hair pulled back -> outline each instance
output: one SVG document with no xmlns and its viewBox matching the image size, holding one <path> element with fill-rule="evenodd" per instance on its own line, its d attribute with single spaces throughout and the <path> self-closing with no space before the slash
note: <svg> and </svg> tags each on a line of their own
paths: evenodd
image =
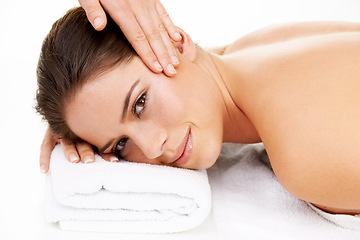
<svg viewBox="0 0 360 240">
<path fill-rule="evenodd" d="M 73 98 L 75 94 L 91 76 L 101 73 L 109 69 L 118 64 L 130 61 L 136 53 L 116 23 L 107 15 L 108 22 L 106 28 L 101 31 L 96 31 L 87 19 L 85 11 L 80 7 L 70 10 L 61 18 L 54 23 L 50 31 L 43 42 L 37 68 L 37 81 L 38 87 L 36 95 L 36 104 L 35 108 L 49 124 L 53 132 L 60 138 L 69 139 L 75 141 L 79 139 L 70 129 L 67 125 L 65 119 L 65 105 Z"/>
</svg>

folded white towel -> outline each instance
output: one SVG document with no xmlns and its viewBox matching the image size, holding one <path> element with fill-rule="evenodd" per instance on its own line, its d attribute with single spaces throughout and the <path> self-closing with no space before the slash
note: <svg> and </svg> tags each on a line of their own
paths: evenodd
<svg viewBox="0 0 360 240">
<path fill-rule="evenodd" d="M 122 161 L 115 163 L 107 162 L 97 155 L 94 164 L 72 164 L 66 160 L 60 145 L 57 145 L 53 151 L 50 164 L 50 173 L 47 177 L 46 206 L 47 219 L 51 222 L 59 222 L 62 229 L 67 230 L 134 233 L 165 233 L 185 231 L 200 225 L 209 214 L 211 207 L 211 194 L 206 171 L 199 171 Z"/>
</svg>

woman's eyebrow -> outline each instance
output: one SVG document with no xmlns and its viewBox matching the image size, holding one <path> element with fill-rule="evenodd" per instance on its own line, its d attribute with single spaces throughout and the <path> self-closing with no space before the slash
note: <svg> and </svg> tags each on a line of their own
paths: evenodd
<svg viewBox="0 0 360 240">
<path fill-rule="evenodd" d="M 140 81 L 140 79 L 138 79 L 131 87 L 128 92 L 126 96 L 124 106 L 122 115 L 121 122 L 124 122 L 125 119 L 128 111 L 128 108 L 131 96 L 133 91 Z M 103 153 L 115 140 L 116 139 L 112 139 L 106 143 L 100 150 L 101 153 Z"/>
<path fill-rule="evenodd" d="M 123 123 L 126 117 L 128 110 L 129 103 L 131 95 L 134 89 L 138 84 L 140 81 L 140 79 L 138 79 L 131 87 L 126 96 L 125 101 L 125 102 L 122 115 L 121 122 L 122 123 Z"/>
</svg>

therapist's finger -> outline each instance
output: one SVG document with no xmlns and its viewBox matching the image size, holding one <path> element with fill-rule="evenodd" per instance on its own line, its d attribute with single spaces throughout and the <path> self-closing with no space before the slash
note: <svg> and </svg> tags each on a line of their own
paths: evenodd
<svg viewBox="0 0 360 240">
<path fill-rule="evenodd" d="M 164 73 L 168 76 L 172 76 L 176 74 L 176 71 L 172 62 L 171 57 L 165 44 L 163 40 L 163 36 L 169 38 L 167 34 L 165 35 L 162 33 L 166 30 L 163 24 L 159 20 L 159 18 L 155 9 L 141 9 L 144 11 L 138 11 L 135 16 L 137 21 L 138 21 L 139 25 L 143 31 L 144 36 L 140 39 L 140 43 L 145 39 L 148 43 L 152 50 L 155 54 L 157 58 L 163 69 Z"/>
<path fill-rule="evenodd" d="M 160 18 L 162 22 L 165 27 L 168 34 L 171 38 L 173 41 L 178 42 L 182 40 L 181 34 L 178 32 L 169 15 L 164 7 L 161 3 L 160 1 L 156 1 L 156 9 Z"/>
<path fill-rule="evenodd" d="M 164 69 L 160 63 L 160 62 L 152 49 L 150 45 L 147 37 L 143 31 L 129 6 L 124 6 L 120 9 L 118 11 L 112 12 L 110 10 L 106 9 L 110 14 L 112 18 L 120 27 L 122 31 L 137 53 L 149 69 L 156 73 L 161 73 Z M 167 61 L 170 63 L 170 60 Z"/>
<path fill-rule="evenodd" d="M 169 33 L 163 23 L 158 13 L 153 11 L 150 13 L 155 24 L 158 28 L 159 31 L 164 45 L 169 56 L 170 56 L 171 62 L 174 66 L 177 66 L 179 63 L 179 61 L 177 57 L 177 53 L 172 40 L 169 36 Z"/>
<path fill-rule="evenodd" d="M 82 141 L 80 142 L 78 142 L 74 145 L 76 145 L 76 148 L 81 160 L 81 162 L 86 163 L 84 164 L 93 163 L 95 160 L 95 156 L 93 148 L 89 143 Z"/>
<path fill-rule="evenodd" d="M 99 1 L 100 0 L 77 0 L 85 11 L 88 19 L 95 29 L 99 31 L 104 29 L 107 23 L 106 15 Z"/>
</svg>

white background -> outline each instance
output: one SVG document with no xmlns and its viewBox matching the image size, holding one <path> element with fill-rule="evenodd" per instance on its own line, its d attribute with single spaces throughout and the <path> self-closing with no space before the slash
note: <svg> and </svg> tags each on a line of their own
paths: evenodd
<svg viewBox="0 0 360 240">
<path fill-rule="evenodd" d="M 154 235 L 144 236 L 113 234 L 97 234 L 66 232 L 60 231 L 56 224 L 45 223 L 42 209 L 44 176 L 39 173 L 38 161 L 40 145 L 45 128 L 45 124 L 33 109 L 36 86 L 36 78 L 35 71 L 42 41 L 52 24 L 56 20 L 70 8 L 78 5 L 77 0 L 24 0 L 10 1 L 0 0 L 0 107 L 0 162 L 0 239 L 4 240 L 13 239 L 160 239 L 216 239 L 216 233 L 213 222 L 209 219 L 204 225 L 192 231 L 186 233 L 169 235 Z M 228 43 L 246 33 L 267 25 L 284 22 L 315 20 L 340 20 L 360 22 L 360 0 L 354 0 L 246 0 L 217 0 L 166 0 L 162 2 L 172 18 L 174 23 L 187 31 L 200 46 L 207 47 L 222 45 Z"/>
</svg>

